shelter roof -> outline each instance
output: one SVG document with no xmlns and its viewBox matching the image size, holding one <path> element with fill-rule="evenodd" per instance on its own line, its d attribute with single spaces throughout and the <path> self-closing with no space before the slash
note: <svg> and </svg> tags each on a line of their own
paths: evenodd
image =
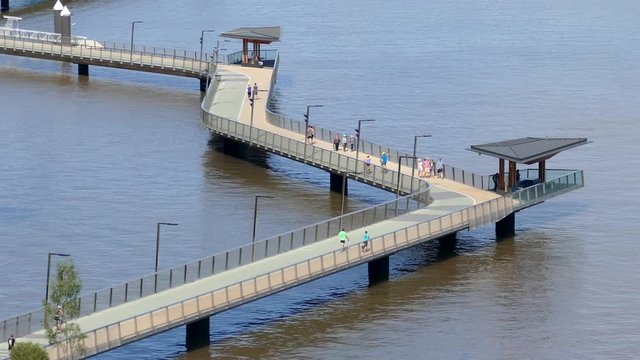
<svg viewBox="0 0 640 360">
<path fill-rule="evenodd" d="M 575 147 L 589 143 L 586 138 L 541 138 L 527 137 L 522 138 L 478 145 L 471 145 L 468 150 L 479 153 L 519 163 L 529 164 L 550 158 L 562 151 Z"/>
<path fill-rule="evenodd" d="M 280 27 L 279 26 L 275 27 L 243 27 L 239 28 L 229 31 L 221 33 L 220 36 L 228 38 L 256 40 L 269 43 L 279 41 L 281 34 Z"/>
</svg>

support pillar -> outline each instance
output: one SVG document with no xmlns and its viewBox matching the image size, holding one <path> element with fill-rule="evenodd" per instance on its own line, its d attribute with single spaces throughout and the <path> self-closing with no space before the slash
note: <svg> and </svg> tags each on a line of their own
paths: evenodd
<svg viewBox="0 0 640 360">
<path fill-rule="evenodd" d="M 200 81 L 200 91 L 202 92 L 206 92 L 207 90 L 208 85 L 211 83 L 211 78 L 201 78 Z"/>
<path fill-rule="evenodd" d="M 87 64 L 78 64 L 78 75 L 87 76 L 89 75 L 89 65 Z"/>
<path fill-rule="evenodd" d="M 186 343 L 187 351 L 189 351 L 204 347 L 210 345 L 210 319 L 211 318 L 207 317 L 186 325 Z"/>
<path fill-rule="evenodd" d="M 369 285 L 373 285 L 380 282 L 388 281 L 389 277 L 389 256 L 370 261 L 368 265 Z"/>
<path fill-rule="evenodd" d="M 499 159 L 499 163 L 498 182 L 498 188 L 503 191 L 506 192 L 506 187 L 504 173 L 505 175 L 505 164 L 504 159 Z"/>
<path fill-rule="evenodd" d="M 330 173 L 330 190 L 341 194 L 342 192 L 342 186 L 343 176 L 340 174 Z M 344 188 L 345 188 L 345 196 L 348 196 L 348 179 L 347 181 Z"/>
<path fill-rule="evenodd" d="M 517 177 L 518 179 L 517 172 L 516 163 L 512 161 L 509 161 L 509 188 L 512 192 L 517 185 Z"/>
<path fill-rule="evenodd" d="M 10 6 L 9 0 L 0 0 L 0 11 L 8 11 Z"/>
<path fill-rule="evenodd" d="M 545 182 L 546 180 L 546 162 L 547 161 L 543 160 L 538 163 L 538 179 L 540 183 Z"/>
<path fill-rule="evenodd" d="M 65 45 L 71 45 L 71 16 L 70 12 L 65 5 L 60 16 L 61 20 L 60 29 L 62 44 Z"/>
<path fill-rule="evenodd" d="M 515 234 L 515 213 L 511 213 L 501 220 L 497 222 L 495 227 L 496 235 L 496 240 L 501 240 L 505 238 L 513 237 Z"/>
<path fill-rule="evenodd" d="M 54 25 L 53 32 L 59 34 L 61 34 L 62 30 L 62 24 L 61 11 L 63 10 L 63 6 L 60 0 L 57 0 L 53 8 L 54 21 Z"/>
</svg>

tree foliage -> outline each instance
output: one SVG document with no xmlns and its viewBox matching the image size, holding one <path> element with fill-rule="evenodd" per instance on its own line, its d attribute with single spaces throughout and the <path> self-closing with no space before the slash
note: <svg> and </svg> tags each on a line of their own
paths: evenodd
<svg viewBox="0 0 640 360">
<path fill-rule="evenodd" d="M 83 354 L 85 350 L 82 341 L 85 337 L 78 324 L 69 321 L 76 318 L 80 315 L 79 299 L 82 283 L 75 269 L 74 264 L 70 261 L 66 261 L 58 264 L 56 274 L 50 288 L 49 299 L 44 301 L 45 325 L 46 333 L 50 344 L 64 342 L 64 349 L 72 358 L 74 354 Z M 60 305 L 64 312 L 64 323 L 57 326 L 53 316 Z"/>
<path fill-rule="evenodd" d="M 30 342 L 17 342 L 13 348 L 10 353 L 10 360 L 48 360 L 49 358 L 47 353 L 40 345 Z"/>
</svg>

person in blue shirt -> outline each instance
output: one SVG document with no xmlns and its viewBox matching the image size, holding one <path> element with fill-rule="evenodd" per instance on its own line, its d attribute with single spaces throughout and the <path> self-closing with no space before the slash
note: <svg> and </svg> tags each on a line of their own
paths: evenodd
<svg viewBox="0 0 640 360">
<path fill-rule="evenodd" d="M 386 168 L 387 163 L 388 159 L 388 155 L 384 152 L 383 151 L 380 160 L 381 166 L 384 168 Z"/>
<path fill-rule="evenodd" d="M 363 243 L 361 249 L 363 252 L 368 250 L 368 244 L 370 239 L 369 235 L 367 231 L 365 231 L 363 237 Z"/>
</svg>

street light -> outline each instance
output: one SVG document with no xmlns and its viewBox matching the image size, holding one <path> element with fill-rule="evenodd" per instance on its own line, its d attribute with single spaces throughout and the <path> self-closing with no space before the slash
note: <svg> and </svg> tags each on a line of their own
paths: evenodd
<svg viewBox="0 0 640 360">
<path fill-rule="evenodd" d="M 374 119 L 360 119 L 362 120 L 358 120 L 358 126 L 356 130 L 356 163 L 355 168 L 356 172 L 358 170 L 359 156 L 359 147 L 361 136 L 361 123 L 364 122 L 372 122 L 376 120 Z"/>
<path fill-rule="evenodd" d="M 50 277 L 51 257 L 53 256 L 68 257 L 72 255 L 67 254 L 57 253 L 53 253 L 49 252 L 48 255 L 47 276 L 46 285 L 45 300 L 48 304 L 49 285 Z"/>
<path fill-rule="evenodd" d="M 133 21 L 131 24 L 131 46 L 130 59 L 130 63 L 132 63 L 133 49 L 134 34 L 135 28 L 135 24 L 139 24 L 144 22 L 142 21 Z"/>
<path fill-rule="evenodd" d="M 342 182 L 341 203 L 341 211 L 340 216 L 339 227 L 341 230 L 342 226 L 342 217 L 344 213 L 344 209 L 346 190 L 346 179 L 348 175 L 357 175 L 362 173 L 360 172 L 347 172 L 342 174 Z"/>
<path fill-rule="evenodd" d="M 400 189 L 400 184 L 401 166 L 401 162 L 402 158 L 410 159 L 414 159 L 415 161 L 415 156 L 404 155 L 400 155 L 399 157 L 398 155 L 398 171 L 397 182 L 396 199 L 400 198 L 399 197 Z M 397 201 L 396 203 L 396 209 L 397 207 Z"/>
<path fill-rule="evenodd" d="M 211 29 L 201 30 L 200 43 L 200 61 L 202 61 L 203 46 L 204 34 L 206 32 L 215 32 L 215 30 Z"/>
<path fill-rule="evenodd" d="M 264 198 L 273 199 L 276 197 L 270 196 L 260 195 L 256 195 L 255 197 L 254 210 L 253 222 L 253 226 L 252 243 L 254 243 L 256 239 L 256 227 L 257 213 L 258 199 L 260 198 Z"/>
<path fill-rule="evenodd" d="M 157 225 L 156 247 L 155 260 L 155 270 L 156 274 L 158 272 L 159 264 L 159 256 L 160 236 L 160 229 L 161 225 L 173 226 L 177 226 L 178 224 L 176 223 L 158 222 Z"/>
<path fill-rule="evenodd" d="M 413 154 L 413 163 L 411 175 L 412 179 L 414 176 L 414 171 L 415 171 L 417 155 L 416 154 L 417 146 L 417 142 L 418 138 L 425 138 L 433 136 L 431 135 L 416 135 L 415 137 L 414 135 Z M 413 178 L 410 185 L 410 193 L 413 193 Z"/>
<path fill-rule="evenodd" d="M 305 135 L 306 137 L 306 132 L 309 126 L 309 109 L 313 107 L 316 108 L 324 107 L 324 105 L 319 105 L 307 105 L 306 108 L 306 114 L 304 115 L 305 125 Z"/>
<path fill-rule="evenodd" d="M 230 42 L 230 40 L 225 39 L 223 40 L 217 40 L 217 41 L 215 49 L 215 64 L 218 64 L 219 60 L 219 51 L 224 50 L 228 50 L 226 49 L 221 49 L 220 46 L 220 42 Z"/>
</svg>

